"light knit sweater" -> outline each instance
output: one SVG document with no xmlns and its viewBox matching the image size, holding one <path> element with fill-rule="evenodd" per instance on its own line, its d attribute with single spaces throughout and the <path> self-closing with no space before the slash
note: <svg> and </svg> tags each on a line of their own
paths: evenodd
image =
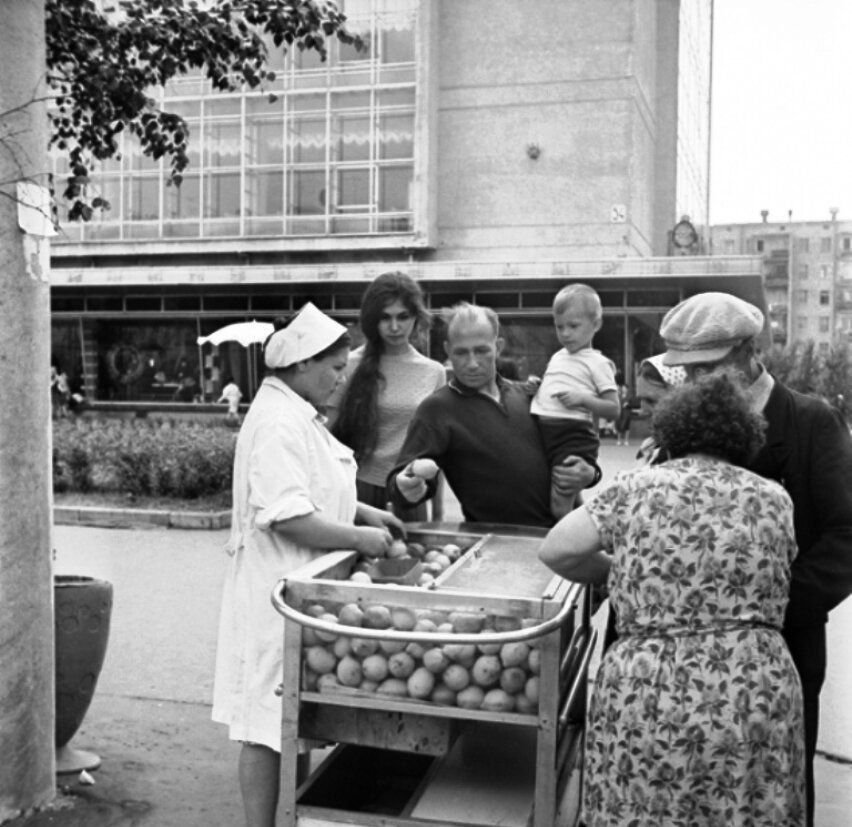
<svg viewBox="0 0 852 827">
<path fill-rule="evenodd" d="M 397 456 L 404 440 L 410 420 L 421 401 L 446 383 L 446 371 L 442 364 L 423 355 L 411 345 L 403 354 L 383 354 L 380 361 L 380 371 L 386 381 L 381 385 L 378 399 L 379 415 L 377 448 L 371 457 L 359 464 L 357 478 L 372 485 L 384 487 L 387 476 L 396 463 Z M 352 376 L 363 355 L 363 346 L 351 351 L 346 373 L 348 378 Z M 338 407 L 346 388 L 344 384 L 330 399 L 328 407 L 333 409 Z"/>
</svg>

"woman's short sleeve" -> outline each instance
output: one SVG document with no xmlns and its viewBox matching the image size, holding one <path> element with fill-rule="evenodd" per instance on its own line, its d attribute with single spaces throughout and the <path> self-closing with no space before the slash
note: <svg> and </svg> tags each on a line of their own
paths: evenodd
<svg viewBox="0 0 852 827">
<path fill-rule="evenodd" d="M 275 522 L 309 514 L 317 510 L 310 493 L 311 460 L 310 455 L 310 436 L 300 424 L 291 420 L 278 419 L 257 430 L 249 459 L 249 478 L 250 502 L 256 510 L 255 526 L 264 531 Z"/>
<path fill-rule="evenodd" d="M 585 507 L 599 534 L 604 548 L 609 550 L 613 549 L 615 532 L 619 525 L 624 526 L 626 521 L 627 496 L 630 488 L 629 483 L 631 472 L 621 472 L 615 476 L 611 482 L 585 503 Z"/>
</svg>

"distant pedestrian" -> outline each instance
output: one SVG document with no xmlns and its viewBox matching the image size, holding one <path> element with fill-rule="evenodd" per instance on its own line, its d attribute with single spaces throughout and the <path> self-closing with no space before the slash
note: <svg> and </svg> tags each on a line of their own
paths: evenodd
<svg viewBox="0 0 852 827">
<path fill-rule="evenodd" d="M 628 387 L 624 382 L 623 374 L 619 369 L 616 373 L 617 392 L 619 411 L 614 423 L 614 427 L 616 436 L 616 444 L 625 446 L 629 445 L 630 427 L 632 412 L 630 405 L 630 392 Z"/>
<path fill-rule="evenodd" d="M 70 390 L 66 373 L 58 370 L 56 366 L 52 366 L 50 379 L 51 387 L 52 412 L 54 417 L 63 418 L 69 415 L 69 408 Z"/>
<path fill-rule="evenodd" d="M 242 398 L 242 392 L 238 386 L 230 376 L 223 388 L 217 403 L 228 403 L 228 410 L 225 417 L 226 423 L 233 425 L 239 425 L 239 405 Z"/>
</svg>

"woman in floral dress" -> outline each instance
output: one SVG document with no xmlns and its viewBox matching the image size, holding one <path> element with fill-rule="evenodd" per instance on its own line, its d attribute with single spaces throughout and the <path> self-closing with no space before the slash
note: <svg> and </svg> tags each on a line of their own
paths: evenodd
<svg viewBox="0 0 852 827">
<path fill-rule="evenodd" d="M 655 433 L 670 460 L 623 473 L 593 499 L 561 520 L 550 532 L 541 549 L 541 559 L 563 577 L 581 582 L 606 583 L 617 615 L 618 640 L 607 650 L 598 672 L 588 720 L 583 810 L 586 827 L 645 825 L 784 827 L 805 824 L 804 751 L 801 686 L 780 630 L 787 602 L 790 564 L 796 552 L 791 501 L 781 486 L 739 467 L 763 442 L 763 419 L 751 412 L 733 377 L 723 374 L 704 377 L 661 401 L 654 415 Z"/>
</svg>

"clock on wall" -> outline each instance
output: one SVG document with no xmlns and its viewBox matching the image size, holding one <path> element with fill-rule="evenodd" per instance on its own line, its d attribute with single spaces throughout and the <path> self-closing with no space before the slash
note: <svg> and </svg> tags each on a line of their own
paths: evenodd
<svg viewBox="0 0 852 827">
<path fill-rule="evenodd" d="M 697 252 L 698 234 L 688 217 L 684 216 L 674 227 L 671 234 L 672 243 L 675 254 L 683 254 L 689 252 Z"/>
</svg>

